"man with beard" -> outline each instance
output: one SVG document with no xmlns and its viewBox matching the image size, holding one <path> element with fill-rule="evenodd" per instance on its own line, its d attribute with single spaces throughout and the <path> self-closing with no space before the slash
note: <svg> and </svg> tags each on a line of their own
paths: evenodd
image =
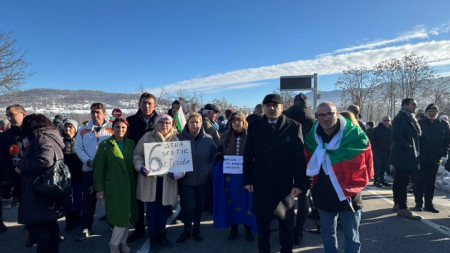
<svg viewBox="0 0 450 253">
<path fill-rule="evenodd" d="M 390 151 L 390 163 L 395 167 L 393 188 L 394 202 L 393 210 L 397 212 L 397 216 L 414 220 L 419 220 L 423 217 L 414 214 L 407 206 L 407 188 L 410 178 L 411 173 L 420 169 L 419 150 L 419 136 L 421 136 L 421 128 L 414 114 L 417 107 L 416 101 L 412 98 L 406 98 L 402 100 L 401 109 L 394 119 L 392 125 L 392 143 Z"/>
</svg>

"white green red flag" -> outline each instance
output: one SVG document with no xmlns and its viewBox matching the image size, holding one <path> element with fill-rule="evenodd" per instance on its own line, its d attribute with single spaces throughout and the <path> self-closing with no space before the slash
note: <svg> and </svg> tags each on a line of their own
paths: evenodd
<svg viewBox="0 0 450 253">
<path fill-rule="evenodd" d="M 177 129 L 177 131 L 181 133 L 183 129 L 186 124 L 186 119 L 183 111 L 181 107 L 177 112 L 174 117 L 175 125 Z"/>
<path fill-rule="evenodd" d="M 359 126 L 352 125 L 351 121 L 339 115 L 340 128 L 338 132 L 329 143 L 323 143 L 321 139 L 317 134 L 318 120 L 314 123 L 312 129 L 305 137 L 305 154 L 308 164 L 307 171 L 307 175 L 314 176 L 313 184 L 314 186 L 321 168 L 324 170 L 325 174 L 329 176 L 332 184 L 340 200 L 342 201 L 351 197 L 364 189 L 374 174 L 373 167 L 372 153 L 369 139 Z"/>
</svg>

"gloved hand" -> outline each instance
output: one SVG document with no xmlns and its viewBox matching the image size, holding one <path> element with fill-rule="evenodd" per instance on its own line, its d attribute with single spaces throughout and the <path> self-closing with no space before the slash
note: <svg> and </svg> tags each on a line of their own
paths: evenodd
<svg viewBox="0 0 450 253">
<path fill-rule="evenodd" d="M 142 166 L 139 171 L 142 175 L 147 177 L 148 175 L 149 177 L 150 171 L 144 166 Z"/>
<path fill-rule="evenodd" d="M 173 180 L 177 180 L 182 178 L 183 176 L 184 178 L 185 173 L 183 172 L 168 172 L 168 176 Z"/>
</svg>

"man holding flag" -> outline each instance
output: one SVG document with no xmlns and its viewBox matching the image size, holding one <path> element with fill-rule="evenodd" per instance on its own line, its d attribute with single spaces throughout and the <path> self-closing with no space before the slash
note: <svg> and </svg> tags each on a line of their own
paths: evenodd
<svg viewBox="0 0 450 253">
<path fill-rule="evenodd" d="M 358 126 L 352 125 L 350 121 L 339 115 L 335 105 L 330 102 L 323 102 L 318 106 L 315 116 L 317 120 L 312 127 L 313 131 L 309 132 L 305 138 L 305 154 L 308 162 L 307 175 L 314 176 L 312 191 L 314 202 L 319 212 L 322 231 L 322 236 L 325 252 L 338 252 L 336 232 L 338 214 L 340 218 L 345 238 L 345 252 L 360 252 L 359 227 L 361 216 L 362 203 L 361 192 L 373 176 L 372 155 L 369 139 Z"/>
</svg>

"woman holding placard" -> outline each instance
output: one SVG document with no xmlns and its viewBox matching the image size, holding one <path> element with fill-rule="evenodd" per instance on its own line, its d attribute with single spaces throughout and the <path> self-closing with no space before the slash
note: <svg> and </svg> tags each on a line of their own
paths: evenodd
<svg viewBox="0 0 450 253">
<path fill-rule="evenodd" d="M 116 118 L 113 122 L 112 126 L 114 134 L 110 138 L 103 141 L 99 145 L 93 163 L 94 173 L 93 171 L 94 188 L 96 192 L 96 199 L 106 202 L 106 217 L 109 223 L 114 226 L 109 246 L 111 253 L 130 252 L 130 248 L 127 246 L 126 241 L 130 225 L 134 223 L 138 218 L 137 203 L 135 199 L 136 183 L 133 167 L 133 154 L 135 146 L 134 141 L 125 137 L 128 129 L 128 122 L 124 119 L 120 118 Z"/>
<path fill-rule="evenodd" d="M 150 252 L 158 252 L 161 247 L 167 247 L 173 244 L 166 238 L 165 230 L 166 222 L 169 208 L 177 201 L 177 179 L 182 177 L 185 173 L 168 173 L 160 175 L 152 175 L 151 168 L 146 168 L 144 156 L 144 143 L 158 143 L 178 141 L 175 128 L 172 125 L 173 120 L 171 116 L 167 114 L 162 114 L 156 117 L 155 122 L 156 128 L 152 131 L 148 132 L 139 140 L 134 153 L 134 162 L 135 168 L 139 171 L 137 187 L 137 198 L 146 204 L 146 220 L 150 237 Z M 159 157 L 150 155 L 150 167 L 153 159 L 157 165 Z"/>
<path fill-rule="evenodd" d="M 181 207 L 183 211 L 182 217 L 184 225 L 184 230 L 177 240 L 177 243 L 183 243 L 192 236 L 197 242 L 202 240 L 200 232 L 200 221 L 202 216 L 206 193 L 208 189 L 209 179 L 211 175 L 211 171 L 214 165 L 216 152 L 216 147 L 211 136 L 206 134 L 202 126 L 202 116 L 197 113 L 191 113 L 187 119 L 187 123 L 181 134 L 178 135 L 180 140 L 189 140 L 191 143 L 191 148 L 193 163 L 193 171 L 187 172 L 184 178 L 180 179 L 178 183 L 179 189 Z"/>
<path fill-rule="evenodd" d="M 256 231 L 256 220 L 252 210 L 252 195 L 243 186 L 242 163 L 247 134 L 248 125 L 245 115 L 241 112 L 235 112 L 230 115 L 229 122 L 231 122 L 231 129 L 227 130 L 221 136 L 221 141 L 218 148 L 217 159 L 219 162 L 213 170 L 214 207 L 214 226 L 218 228 L 223 228 L 232 227 L 228 237 L 231 241 L 236 238 L 238 234 L 238 224 L 243 224 L 246 232 L 246 239 L 253 242 L 254 238 L 252 231 Z M 228 166 L 227 161 L 233 160 L 234 166 Z M 235 161 L 241 161 L 240 163 Z"/>
</svg>

